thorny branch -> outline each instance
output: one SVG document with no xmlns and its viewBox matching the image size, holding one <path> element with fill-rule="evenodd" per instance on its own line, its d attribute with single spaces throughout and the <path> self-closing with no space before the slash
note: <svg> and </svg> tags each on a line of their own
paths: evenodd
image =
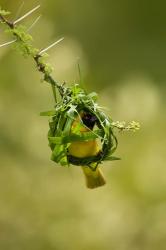
<svg viewBox="0 0 166 250">
<path fill-rule="evenodd" d="M 41 51 L 34 53 L 36 54 L 29 53 L 33 58 L 36 64 L 38 69 L 44 76 L 44 80 L 50 84 L 51 84 L 55 102 L 57 102 L 56 92 L 56 88 L 57 88 L 61 96 L 63 96 L 64 89 L 63 85 L 58 84 L 47 70 L 46 68 L 46 64 L 42 62 L 43 54 L 46 51 L 51 48 L 58 43 L 64 39 L 62 38 L 52 44 L 46 48 L 41 50 Z M 14 42 L 22 42 L 27 52 L 29 52 L 29 48 L 25 41 L 19 33 L 20 32 L 15 32 L 15 30 L 17 27 L 17 23 L 19 22 L 31 14 L 41 6 L 39 5 L 37 6 L 31 10 L 15 21 L 13 22 L 8 21 L 1 13 L 0 16 L 0 21 L 8 26 L 9 29 L 13 31 L 14 32 L 12 32 L 15 38 L 15 39 L 11 41 L 1 45 L 0 47 L 7 45 Z M 34 48 L 33 48 L 34 50 L 36 49 Z M 37 49 L 36 51 L 38 51 Z"/>
</svg>

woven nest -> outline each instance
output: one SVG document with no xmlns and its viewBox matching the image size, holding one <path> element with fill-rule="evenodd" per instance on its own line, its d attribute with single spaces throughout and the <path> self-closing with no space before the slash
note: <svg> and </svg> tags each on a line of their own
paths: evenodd
<svg viewBox="0 0 166 250">
<path fill-rule="evenodd" d="M 112 121 L 101 109 L 96 103 L 97 97 L 96 93 L 86 94 L 84 90 L 79 87 L 79 85 L 75 85 L 75 86 L 71 88 L 67 88 L 63 89 L 63 97 L 60 102 L 56 105 L 54 110 L 42 113 L 42 115 L 46 115 L 51 116 L 49 123 L 50 128 L 48 134 L 49 145 L 52 151 L 51 159 L 56 162 L 62 165 L 67 165 L 71 164 L 81 166 L 87 166 L 92 167 L 94 170 L 98 164 L 105 160 L 117 160 L 118 158 L 112 156 L 117 147 L 117 140 L 113 132 Z M 96 156 L 81 158 L 75 157 L 69 154 L 68 148 L 72 142 L 81 141 L 89 141 L 96 139 L 100 140 L 101 149 Z M 79 129 L 73 133 L 72 130 L 72 125 L 74 121 L 78 118 L 79 115 L 80 119 L 81 125 L 89 128 L 88 132 L 82 134 Z"/>
</svg>

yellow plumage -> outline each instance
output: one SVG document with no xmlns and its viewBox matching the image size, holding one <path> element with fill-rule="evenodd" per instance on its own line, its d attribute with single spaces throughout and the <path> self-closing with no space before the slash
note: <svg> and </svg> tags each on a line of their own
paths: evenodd
<svg viewBox="0 0 166 250">
<path fill-rule="evenodd" d="M 69 146 L 69 154 L 73 156 L 81 158 L 93 156 L 97 155 L 99 151 L 100 150 L 96 139 L 95 140 L 74 142 Z M 87 187 L 92 189 L 103 185 L 106 183 L 103 175 L 101 170 L 100 170 L 98 166 L 95 171 L 91 169 L 87 166 L 82 166 L 82 169 L 84 173 L 86 179 L 86 183 Z M 91 130 L 87 127 L 84 127 L 81 121 L 80 117 L 77 117 L 75 121 L 73 123 L 71 131 L 72 130 L 73 132 L 77 125 L 79 125 L 79 132 L 84 133 L 85 133 Z"/>
</svg>

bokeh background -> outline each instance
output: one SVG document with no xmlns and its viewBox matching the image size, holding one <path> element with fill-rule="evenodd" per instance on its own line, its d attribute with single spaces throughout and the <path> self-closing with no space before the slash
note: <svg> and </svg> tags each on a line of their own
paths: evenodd
<svg viewBox="0 0 166 250">
<path fill-rule="evenodd" d="M 9 46 L 0 49 L 0 249 L 5 250 L 138 250 L 166 250 L 166 181 L 165 152 L 166 142 L 165 137 L 166 119 L 165 115 L 166 73 L 166 3 L 161 0 L 157 1 L 129 0 L 125 1 L 75 0 L 43 0 L 39 1 L 27 0 L 19 14 L 20 16 L 40 3 L 42 8 L 22 22 L 29 27 L 38 15 L 42 14 L 41 19 L 30 32 L 34 38 L 34 45 L 42 49 L 64 35 L 65 40 L 49 51 L 50 56 L 48 60 L 54 67 L 54 76 L 59 81 L 65 81 L 69 84 L 78 82 L 79 78 L 77 65 L 79 60 L 84 85 L 88 91 L 97 91 L 99 95 L 99 103 L 108 108 L 110 114 L 114 120 L 138 120 L 141 124 L 141 130 L 136 133 L 118 134 L 119 146 L 116 155 L 122 157 L 121 161 L 104 164 L 102 167 L 107 180 L 107 186 L 93 190 L 86 189 L 82 172 L 78 167 L 63 168 L 50 161 L 50 151 L 48 147 L 47 136 L 48 124 L 47 119 L 39 116 L 40 111 L 50 110 L 54 104 L 50 86 L 40 81 L 41 77 L 31 59 L 24 59 Z M 1 0 L 2 7 L 11 11 L 11 20 L 16 19 L 18 10 L 22 2 L 17 0 Z M 11 40 L 0 27 L 0 44 Z"/>
</svg>

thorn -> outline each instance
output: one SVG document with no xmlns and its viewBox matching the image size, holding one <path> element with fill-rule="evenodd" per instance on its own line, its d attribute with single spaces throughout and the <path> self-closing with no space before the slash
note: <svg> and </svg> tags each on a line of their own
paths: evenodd
<svg viewBox="0 0 166 250">
<path fill-rule="evenodd" d="M 17 11 L 14 19 L 17 19 L 20 14 L 21 11 L 23 7 L 25 2 L 23 1 L 22 1 Z"/>
<path fill-rule="evenodd" d="M 63 40 L 64 40 L 64 37 L 61 38 L 52 44 L 50 45 L 46 48 L 41 50 L 38 54 L 39 55 L 41 55 L 48 50 L 59 43 Z"/>
<path fill-rule="evenodd" d="M 31 10 L 21 17 L 17 19 L 17 20 L 13 22 L 13 26 L 14 25 L 21 21 L 27 17 L 39 8 L 40 8 L 40 5 L 37 6 Z"/>
<path fill-rule="evenodd" d="M 39 15 L 31 25 L 27 30 L 28 31 L 29 31 L 34 27 L 41 17 L 41 15 Z"/>
<path fill-rule="evenodd" d="M 10 41 L 0 45 L 0 48 L 11 44 L 15 42 L 16 40 L 17 39 Z"/>
</svg>

